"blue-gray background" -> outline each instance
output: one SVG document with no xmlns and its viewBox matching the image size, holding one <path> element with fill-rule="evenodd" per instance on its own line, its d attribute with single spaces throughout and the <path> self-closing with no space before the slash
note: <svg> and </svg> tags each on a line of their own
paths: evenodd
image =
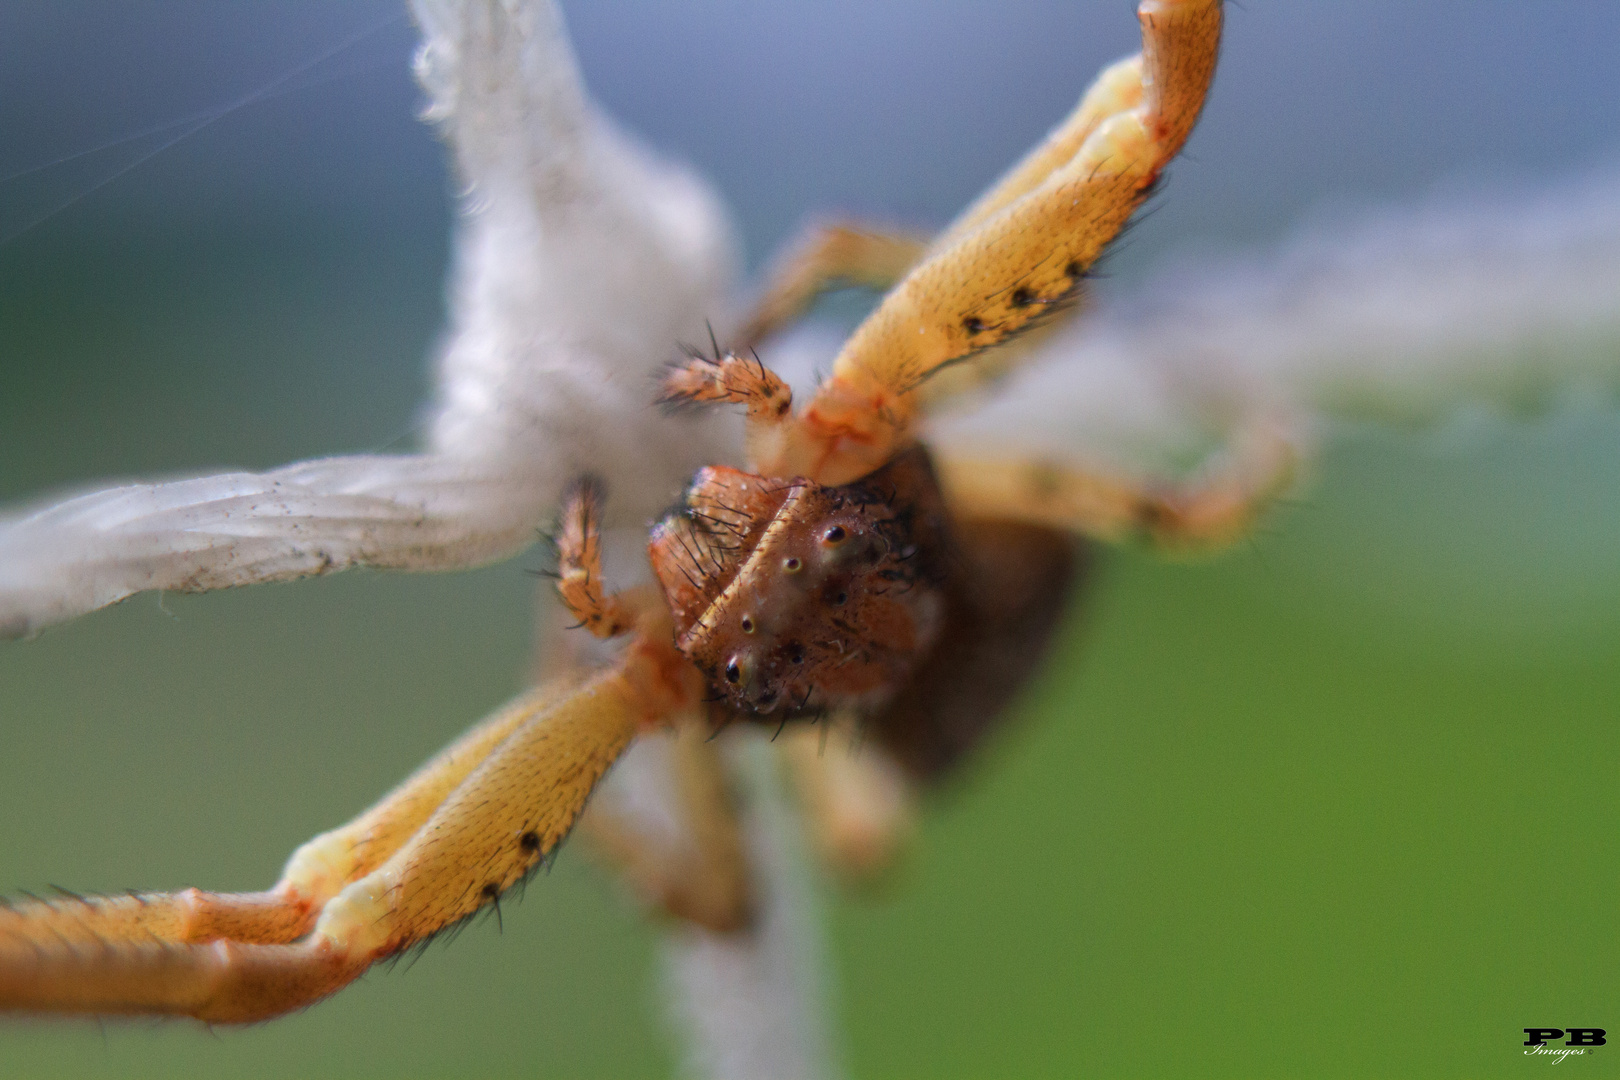
<svg viewBox="0 0 1620 1080">
<path fill-rule="evenodd" d="M 1434 437 L 1360 435 L 1327 456 L 1308 492 L 1248 549 L 1213 564 L 1173 567 L 1130 556 L 1111 563 L 1010 733 L 931 815 L 914 859 L 880 896 L 830 904 L 849 1065 L 859 1075 L 1500 1075 L 1543 1064 L 1518 1054 L 1523 1026 L 1620 1025 L 1613 918 L 1620 655 L 1620 423 L 1600 409 L 1518 427 L 1478 425 Z M 390 5 L 10 2 L 0 8 L 0 298 L 0 500 L 87 481 L 408 445 L 441 312 L 450 184 L 406 68 L 414 34 Z M 298 841 L 350 814 L 521 683 L 531 586 L 519 562 L 468 575 L 412 578 L 368 574 L 197 598 L 147 596 L 0 652 L 0 887 L 257 886 Z M 811 211 L 834 209 L 939 225 L 1067 110 L 1100 64 L 1137 48 L 1129 3 L 569 3 L 585 77 L 605 106 L 660 147 L 697 163 L 732 200 L 754 263 Z M 1304 215 L 1483 185 L 1536 183 L 1620 160 L 1620 9 L 1604 3 L 1247 3 L 1229 8 L 1226 52 L 1206 117 L 1159 207 L 1114 261 L 1111 288 L 1130 288 L 1170 254 L 1249 247 L 1283 237 Z M 288 1021 L 212 1035 L 189 1026 L 12 1024 L 0 1030 L 4 1075 L 660 1075 L 670 1064 L 651 1006 L 650 931 L 573 851 L 506 919 Z M 32 167 L 199 112 L 219 118 L 159 154 L 163 133 L 25 176 Z M 253 92 L 377 24 L 382 27 L 264 97 Z M 1617 1072 L 1603 1052 L 1564 1066 Z"/>
</svg>

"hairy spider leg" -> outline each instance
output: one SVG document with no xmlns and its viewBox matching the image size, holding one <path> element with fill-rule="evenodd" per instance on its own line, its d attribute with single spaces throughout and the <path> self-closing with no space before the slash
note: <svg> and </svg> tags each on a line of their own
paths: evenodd
<svg viewBox="0 0 1620 1080">
<path fill-rule="evenodd" d="M 910 438 L 922 386 L 935 373 L 1050 320 L 1053 312 L 1072 302 L 1090 267 L 1123 226 L 1183 144 L 1197 118 L 1214 71 L 1221 29 L 1221 0 L 1144 0 L 1139 9 L 1144 45 L 1139 70 L 1128 62 L 1108 69 L 1097 110 L 1135 100 L 1131 81 L 1141 84 L 1140 102 L 1094 122 L 1080 114 L 1060 128 L 1058 137 L 1011 174 L 963 226 L 906 275 L 848 340 L 834 363 L 832 374 L 802 413 L 755 426 L 749 442 L 756 470 L 767 475 L 803 476 L 825 484 L 844 484 L 876 469 Z M 1066 133 L 1084 136 L 1071 156 L 1061 161 Z M 1076 114 L 1088 113 L 1089 93 Z"/>
<path fill-rule="evenodd" d="M 492 904 L 550 857 L 571 829 L 595 784 L 638 734 L 694 709 L 702 695 L 702 680 L 674 647 L 667 608 L 585 589 L 584 601 L 605 612 L 634 610 L 633 638 L 616 663 L 588 679 L 531 691 L 469 732 L 353 823 L 300 847 L 276 887 L 261 894 L 174 893 L 34 900 L 0 909 L 0 1010 L 187 1015 L 210 1022 L 251 1022 L 301 1008 L 341 988 L 376 962 L 399 954 Z M 570 502 L 569 514 L 586 527 L 561 533 L 562 559 L 599 580 L 599 545 L 586 542 L 595 531 L 582 490 Z"/>
<path fill-rule="evenodd" d="M 266 892 L 213 894 L 194 888 L 172 893 L 130 893 L 106 896 L 65 895 L 0 908 L 0 952 L 10 942 L 47 933 L 62 941 L 89 946 L 119 940 L 190 945 L 224 939 L 257 944 L 286 944 L 309 933 L 323 905 L 351 882 L 375 869 L 398 850 L 467 775 L 524 720 L 561 696 L 559 686 L 529 693 L 474 727 L 355 820 L 304 844 L 291 857 L 278 883 Z"/>
<path fill-rule="evenodd" d="M 669 915 L 721 932 L 743 929 L 752 922 L 754 900 L 740 823 L 711 725 L 698 707 L 672 717 L 669 748 L 675 789 L 673 830 L 649 831 L 630 809 L 617 804 L 610 789 L 592 798 L 578 825 L 594 854 L 615 869 L 644 903 Z M 630 590 L 605 599 L 602 595 L 600 485 L 586 478 L 570 488 L 558 532 L 558 587 L 568 616 L 600 637 L 619 619 L 608 613 L 608 607 L 665 610 L 664 602 L 654 588 Z M 577 641 L 562 635 L 552 625 L 541 666 L 545 681 L 580 678 L 593 664 Z"/>
</svg>

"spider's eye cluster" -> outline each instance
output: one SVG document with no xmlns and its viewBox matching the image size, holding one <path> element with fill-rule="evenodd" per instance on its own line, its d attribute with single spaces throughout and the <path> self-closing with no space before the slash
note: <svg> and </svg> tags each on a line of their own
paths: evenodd
<svg viewBox="0 0 1620 1080">
<path fill-rule="evenodd" d="M 707 676 L 718 697 L 743 714 L 801 712 L 872 699 L 894 689 L 935 636 L 943 602 L 928 568 L 938 562 L 917 554 L 940 548 L 944 518 L 917 512 L 917 503 L 940 499 L 924 455 L 900 459 L 862 483 L 839 488 L 800 482 L 786 483 L 717 467 L 699 473 L 681 508 L 655 529 L 650 554 L 676 623 L 677 645 Z"/>
</svg>

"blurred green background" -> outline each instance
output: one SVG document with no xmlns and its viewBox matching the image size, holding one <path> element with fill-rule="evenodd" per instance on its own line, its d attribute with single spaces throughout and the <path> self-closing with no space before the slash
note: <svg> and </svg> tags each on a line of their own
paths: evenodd
<svg viewBox="0 0 1620 1080">
<path fill-rule="evenodd" d="M 847 1065 L 855 1076 L 1506 1076 L 1549 1064 L 1520 1054 L 1524 1026 L 1620 1026 L 1615 923 L 1620 670 L 1620 418 L 1589 408 L 1522 425 L 1479 418 L 1435 434 L 1353 434 L 1334 445 L 1304 493 L 1242 551 L 1188 566 L 1123 555 L 1109 560 L 1006 735 L 931 811 L 915 854 L 880 896 L 827 902 Z M 162 136 L 0 185 L 0 499 L 11 501 L 107 476 L 151 475 L 409 445 L 441 311 L 449 186 L 405 72 L 411 29 L 395 21 L 302 78 L 294 92 L 246 105 L 120 176 Z M 530 640 L 533 554 L 474 574 L 412 577 L 367 573 L 197 597 L 145 596 L 0 651 L 0 888 L 259 887 L 302 839 L 350 815 L 520 684 Z M 1135 47 L 1129 4 L 660 4 L 569 5 L 587 79 L 603 102 L 659 145 L 697 161 L 733 199 L 754 261 L 812 209 L 843 208 L 937 225 L 1063 113 L 1098 65 Z M 1251 0 L 1230 10 L 1228 44 L 1206 123 L 1106 287 L 1129 289 L 1170 253 L 1245 247 L 1283 236 L 1305 213 L 1494 182 L 1533 184 L 1620 154 L 1620 12 L 1589 3 L 1288 5 Z M 606 879 L 570 850 L 497 930 L 486 923 L 299 1016 L 242 1031 L 183 1024 L 7 1022 L 0 1026 L 0 1076 L 660 1076 L 674 1067 L 654 1001 L 652 935 Z M 238 98 L 393 10 L 308 4 L 9 4 L 0 15 L 0 176 Z M 1562 1066 L 1620 1075 L 1614 1046 Z"/>
</svg>

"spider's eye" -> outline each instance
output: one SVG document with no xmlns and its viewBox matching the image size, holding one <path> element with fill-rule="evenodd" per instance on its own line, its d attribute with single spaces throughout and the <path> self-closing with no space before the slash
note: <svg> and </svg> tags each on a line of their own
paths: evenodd
<svg viewBox="0 0 1620 1080">
<path fill-rule="evenodd" d="M 827 602 L 834 606 L 841 606 L 847 603 L 849 598 L 848 592 L 843 590 L 829 591 L 826 595 Z"/>
<path fill-rule="evenodd" d="M 729 683 L 736 684 L 740 682 L 741 674 L 741 669 L 736 659 L 732 659 L 727 664 L 725 671 L 725 677 Z"/>
<path fill-rule="evenodd" d="M 824 533 L 822 539 L 823 543 L 830 545 L 835 545 L 844 541 L 847 537 L 847 531 L 841 526 L 836 525 L 827 529 Z"/>
<path fill-rule="evenodd" d="M 743 615 L 740 621 L 740 628 L 744 634 L 753 634 L 756 628 L 754 619 L 749 615 Z"/>
<path fill-rule="evenodd" d="M 791 557 L 783 561 L 783 572 L 791 574 L 798 573 L 802 568 L 803 565 L 802 560 L 797 557 Z"/>
<path fill-rule="evenodd" d="M 786 654 L 789 662 L 795 664 L 802 663 L 805 658 L 805 650 L 801 643 L 793 643 L 788 649 Z"/>
</svg>

